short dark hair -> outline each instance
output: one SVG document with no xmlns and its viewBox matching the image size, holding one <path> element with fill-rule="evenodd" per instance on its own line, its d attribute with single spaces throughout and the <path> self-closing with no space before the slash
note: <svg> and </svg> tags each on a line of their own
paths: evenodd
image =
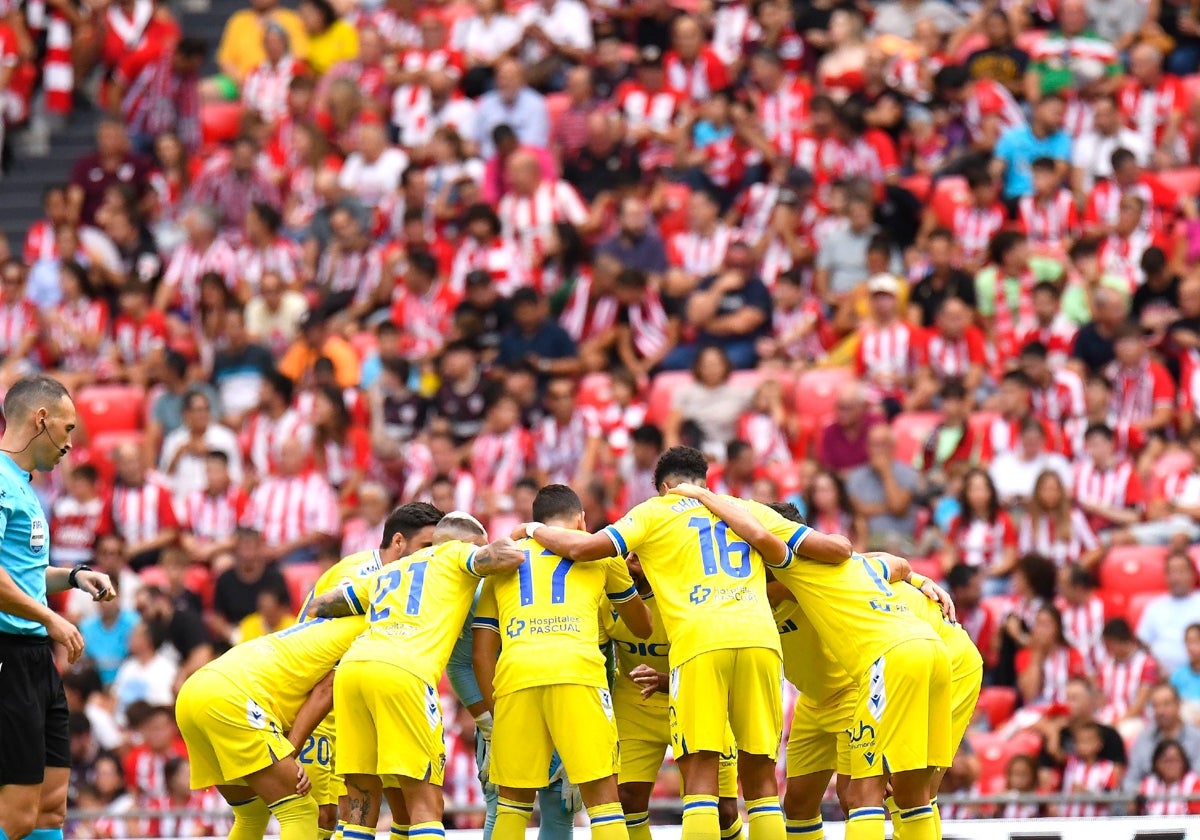
<svg viewBox="0 0 1200 840">
<path fill-rule="evenodd" d="M 263 377 L 264 380 L 269 387 L 277 393 L 284 402 L 290 405 L 293 399 L 294 391 L 294 383 L 289 377 L 276 369 L 273 369 L 266 372 Z"/>
<path fill-rule="evenodd" d="M 18 381 L 6 392 L 3 404 L 3 415 L 10 423 L 15 419 L 28 417 L 39 408 L 50 405 L 70 396 L 66 388 L 57 380 L 45 375 L 26 376 Z"/>
<path fill-rule="evenodd" d="M 564 484 L 551 484 L 543 487 L 538 491 L 533 503 L 532 512 L 534 520 L 541 522 L 547 522 L 551 520 L 576 515 L 583 510 L 582 502 L 574 490 Z"/>
<path fill-rule="evenodd" d="M 1044 343 L 1038 340 L 1032 340 L 1025 344 L 1020 351 L 1020 356 L 1033 358 L 1044 359 L 1048 359 L 1048 349 Z"/>
<path fill-rule="evenodd" d="M 208 50 L 208 45 L 206 40 L 202 38 L 192 36 L 188 36 L 181 39 L 177 44 L 176 49 L 176 53 L 185 58 L 198 58 L 202 59 L 206 57 Z"/>
<path fill-rule="evenodd" d="M 1036 282 L 1032 290 L 1033 294 L 1043 293 L 1050 294 L 1056 300 L 1060 300 L 1062 295 L 1062 291 L 1056 283 L 1046 280 Z"/>
<path fill-rule="evenodd" d="M 1111 442 L 1115 439 L 1115 433 L 1111 427 L 1102 423 L 1095 423 L 1090 425 L 1086 428 L 1084 437 L 1085 441 L 1091 438 L 1092 436 L 1097 435 Z"/>
<path fill-rule="evenodd" d="M 1137 641 L 1127 620 L 1119 617 L 1111 619 L 1104 624 L 1102 631 L 1102 639 L 1117 642 L 1125 643 Z"/>
<path fill-rule="evenodd" d="M 1031 164 L 1032 171 L 1043 171 L 1052 173 L 1056 172 L 1057 164 L 1053 158 L 1043 156 L 1035 159 Z"/>
<path fill-rule="evenodd" d="M 965 563 L 959 563 L 950 570 L 947 575 L 947 583 L 951 591 L 962 588 L 968 585 L 981 573 L 979 567 L 971 566 Z"/>
<path fill-rule="evenodd" d="M 1113 151 L 1110 160 L 1111 166 L 1114 171 L 1130 163 L 1136 163 L 1136 157 L 1133 152 L 1126 148 L 1122 147 Z"/>
<path fill-rule="evenodd" d="M 229 457 L 227 453 L 221 450 L 215 449 L 211 449 L 206 452 L 206 458 L 207 460 L 219 462 L 228 467 L 229 461 Z"/>
<path fill-rule="evenodd" d="M 71 478 L 95 484 L 100 476 L 95 466 L 89 463 L 85 463 L 77 466 L 71 471 Z"/>
<path fill-rule="evenodd" d="M 687 481 L 705 481 L 709 465 L 700 450 L 685 446 L 675 446 L 662 453 L 655 466 L 653 478 L 656 491 L 669 478 L 677 478 Z"/>
<path fill-rule="evenodd" d="M 726 449 L 726 461 L 732 461 L 740 457 L 745 451 L 752 451 L 752 446 L 746 441 L 736 439 L 729 442 Z"/>
<path fill-rule="evenodd" d="M 537 290 L 531 287 L 526 286 L 518 288 L 514 291 L 510 299 L 510 305 L 514 309 L 520 306 L 532 305 L 536 305 L 540 303 L 541 297 Z"/>
<path fill-rule="evenodd" d="M 664 436 L 662 430 L 657 426 L 653 424 L 647 423 L 634 430 L 631 434 L 631 442 L 634 444 L 641 444 L 651 446 L 657 450 L 661 450 L 664 444 Z"/>
<path fill-rule="evenodd" d="M 940 390 L 939 395 L 942 400 L 960 400 L 967 398 L 967 390 L 965 384 L 961 378 L 954 377 L 946 380 Z"/>
<path fill-rule="evenodd" d="M 776 502 L 768 504 L 768 507 L 788 520 L 798 524 L 806 524 L 805 519 L 795 504 L 788 502 Z"/>
<path fill-rule="evenodd" d="M 436 526 L 445 514 L 432 505 L 424 502 L 411 502 L 398 507 L 389 515 L 384 525 L 381 548 L 386 548 L 392 543 L 397 533 L 409 540 L 425 527 Z"/>
<path fill-rule="evenodd" d="M 1027 390 L 1033 390 L 1035 386 L 1033 382 L 1027 374 L 1020 370 L 1012 370 L 1005 373 L 1002 378 L 1002 382 L 1007 382 L 1015 384 Z"/>
</svg>

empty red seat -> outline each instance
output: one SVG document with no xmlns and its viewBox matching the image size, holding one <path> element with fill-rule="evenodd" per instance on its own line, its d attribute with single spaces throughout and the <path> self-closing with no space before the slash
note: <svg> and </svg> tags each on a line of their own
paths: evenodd
<svg viewBox="0 0 1200 840">
<path fill-rule="evenodd" d="M 1130 596 L 1125 616 L 1126 620 L 1131 628 L 1136 632 L 1142 616 L 1148 604 L 1164 593 L 1156 592 L 1141 592 Z"/>
<path fill-rule="evenodd" d="M 293 609 L 299 610 L 313 586 L 321 574 L 321 567 L 316 563 L 303 563 L 284 567 L 282 571 L 287 587 Z"/>
<path fill-rule="evenodd" d="M 549 94 L 544 98 L 547 112 L 548 123 L 552 131 L 562 116 L 570 106 L 570 95 L 560 92 Z"/>
<path fill-rule="evenodd" d="M 986 716 L 990 726 L 994 731 L 1010 719 L 1016 708 L 1018 697 L 1016 689 L 1008 686 L 990 686 L 982 689 L 977 702 L 977 709 Z"/>
<path fill-rule="evenodd" d="M 941 558 L 937 556 L 917 558 L 910 558 L 909 562 L 913 572 L 922 575 L 935 581 L 939 581 L 944 577 L 943 566 Z"/>
<path fill-rule="evenodd" d="M 895 443 L 895 457 L 906 464 L 912 464 L 918 452 L 922 451 L 930 434 L 940 420 L 940 414 L 936 412 L 904 412 L 894 418 L 892 426 Z"/>
<path fill-rule="evenodd" d="M 968 739 L 981 763 L 980 787 L 983 793 L 993 793 L 1003 789 L 1005 785 L 1005 772 L 1009 761 L 1016 755 L 1036 756 L 1041 749 L 1041 740 L 1039 736 L 1030 732 L 1022 732 L 1010 737 L 1005 737 L 997 733 L 974 733 L 968 733 Z"/>
<path fill-rule="evenodd" d="M 207 144 L 231 141 L 240 133 L 243 110 L 241 102 L 212 102 L 204 104 L 200 110 L 201 131 L 203 142 Z"/>
<path fill-rule="evenodd" d="M 668 371 L 657 375 L 652 382 L 648 398 L 647 413 L 647 422 L 662 425 L 671 410 L 676 390 L 684 384 L 692 380 L 692 373 L 685 371 Z"/>
<path fill-rule="evenodd" d="M 90 439 L 109 432 L 129 432 L 142 429 L 145 424 L 144 389 L 121 385 L 101 385 L 83 388 L 74 398 L 80 424 Z"/>
<path fill-rule="evenodd" d="M 1126 618 L 1129 605 L 1129 597 L 1125 592 L 1117 590 L 1101 590 L 1098 594 L 1104 606 L 1104 616 L 1107 621 L 1117 618 Z"/>
<path fill-rule="evenodd" d="M 909 192 L 922 203 L 926 202 L 930 196 L 932 181 L 930 175 L 912 175 L 901 180 L 901 187 Z"/>
<path fill-rule="evenodd" d="M 799 415 L 815 418 L 819 424 L 829 420 L 833 414 L 838 391 L 843 385 L 854 380 L 854 371 L 848 367 L 827 367 L 810 370 L 801 374 L 796 384 L 795 401 L 796 410 Z"/>
<path fill-rule="evenodd" d="M 764 380 L 771 379 L 779 382 L 785 402 L 792 398 L 795 387 L 795 380 L 791 375 L 783 371 L 767 369 L 737 370 L 732 373 L 730 381 L 732 385 L 750 391 L 755 391 Z"/>
<path fill-rule="evenodd" d="M 1165 548 L 1144 546 L 1116 546 L 1110 550 L 1100 566 L 1099 577 L 1101 590 L 1119 591 L 1129 595 L 1142 592 L 1163 592 L 1166 588 L 1164 561 L 1167 552 Z"/>
<path fill-rule="evenodd" d="M 936 217 L 939 224 L 948 228 L 952 228 L 955 211 L 958 207 L 967 203 L 969 199 L 969 191 L 966 179 L 961 176 L 948 176 L 938 180 L 933 186 L 929 201 L 929 205 Z"/>
<path fill-rule="evenodd" d="M 583 377 L 578 390 L 577 401 L 579 405 L 584 406 L 598 407 L 607 404 L 612 398 L 611 379 L 607 373 L 592 373 Z"/>
<path fill-rule="evenodd" d="M 1159 176 L 1159 181 L 1179 195 L 1191 197 L 1200 193 L 1200 167 L 1182 167 L 1162 172 Z"/>
</svg>

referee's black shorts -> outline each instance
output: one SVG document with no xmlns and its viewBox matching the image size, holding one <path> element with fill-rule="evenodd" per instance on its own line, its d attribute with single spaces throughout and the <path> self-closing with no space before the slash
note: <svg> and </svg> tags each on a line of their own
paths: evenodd
<svg viewBox="0 0 1200 840">
<path fill-rule="evenodd" d="M 52 646 L 46 637 L 0 634 L 0 785 L 34 785 L 43 783 L 46 767 L 70 767 L 68 707 L 64 689 L 53 659 Z"/>
</svg>

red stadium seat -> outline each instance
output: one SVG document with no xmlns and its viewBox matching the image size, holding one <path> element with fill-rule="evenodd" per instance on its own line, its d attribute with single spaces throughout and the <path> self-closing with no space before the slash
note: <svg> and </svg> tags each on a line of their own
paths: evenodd
<svg viewBox="0 0 1200 840">
<path fill-rule="evenodd" d="M 86 447 L 77 448 L 72 451 L 72 458 L 82 463 L 91 463 L 96 469 L 103 485 L 111 485 L 115 475 L 112 453 L 120 444 L 131 443 L 140 447 L 144 443 L 145 434 L 139 430 L 128 432 L 106 432 L 96 436 L 89 441 Z"/>
<path fill-rule="evenodd" d="M 135 431 L 143 428 L 145 419 L 145 389 L 119 385 L 100 385 L 84 388 L 76 395 L 75 403 L 81 426 L 91 439 L 106 433 Z"/>
<path fill-rule="evenodd" d="M 1200 74 L 1191 74 L 1180 78 L 1183 86 L 1188 95 L 1188 103 L 1194 103 L 1200 100 Z"/>
<path fill-rule="evenodd" d="M 932 178 L 928 175 L 913 175 L 902 179 L 900 183 L 901 187 L 909 192 L 921 202 L 925 203 L 928 199 L 930 195 L 932 183 Z"/>
<path fill-rule="evenodd" d="M 303 604 L 309 592 L 323 571 L 317 563 L 305 563 L 285 567 L 282 570 L 288 590 L 293 609 L 298 610 Z"/>
<path fill-rule="evenodd" d="M 933 187 L 929 201 L 929 205 L 936 217 L 939 224 L 944 227 L 951 228 L 955 211 L 958 206 L 966 204 L 969 198 L 969 191 L 965 177 L 959 176 L 949 176 L 939 179 Z"/>
<path fill-rule="evenodd" d="M 1118 618 L 1126 618 L 1129 605 L 1129 597 L 1125 592 L 1116 590 L 1101 590 L 1098 594 L 1104 606 L 1104 616 L 1106 621 Z"/>
<path fill-rule="evenodd" d="M 610 401 L 612 396 L 611 380 L 608 374 L 602 373 L 594 373 L 584 376 L 580 383 L 577 399 L 578 404 L 582 406 L 598 407 L 604 405 Z"/>
<path fill-rule="evenodd" d="M 996 412 L 984 411 L 976 411 L 969 417 L 968 424 L 975 441 L 980 445 L 988 447 L 980 450 L 989 457 L 991 456 L 990 447 L 986 444 L 993 421 L 1000 415 Z"/>
<path fill-rule="evenodd" d="M 779 382 L 785 402 L 792 398 L 795 386 L 795 380 L 790 374 L 783 371 L 759 368 L 750 370 L 742 370 L 733 372 L 730 381 L 732 385 L 750 391 L 755 391 L 765 379 L 772 379 Z"/>
<path fill-rule="evenodd" d="M 1200 193 L 1200 167 L 1182 167 L 1162 172 L 1159 176 L 1159 181 L 1165 186 L 1174 191 L 1181 196 L 1193 197 Z"/>
<path fill-rule="evenodd" d="M 570 98 L 568 94 L 560 92 L 558 93 L 552 93 L 545 96 L 545 101 L 547 112 L 548 123 L 552 135 L 558 122 L 570 106 Z"/>
<path fill-rule="evenodd" d="M 350 340 L 351 345 L 360 360 L 364 360 L 376 350 L 378 345 L 376 337 L 373 333 L 365 330 L 354 334 Z"/>
<path fill-rule="evenodd" d="M 1044 30 L 1028 30 L 1018 34 L 1016 38 L 1016 46 L 1029 54 L 1033 54 L 1041 43 L 1045 38 L 1048 33 Z"/>
<path fill-rule="evenodd" d="M 967 60 L 974 52 L 987 48 L 988 44 L 986 35 L 982 33 L 977 32 L 968 36 L 961 41 L 954 58 L 956 63 L 965 64 Z"/>
<path fill-rule="evenodd" d="M 935 581 L 939 581 L 944 578 L 943 565 L 940 557 L 932 556 L 931 557 L 915 558 L 910 558 L 909 562 L 913 572 L 922 575 Z"/>
<path fill-rule="evenodd" d="M 1130 627 L 1136 632 L 1142 616 L 1148 604 L 1152 601 L 1159 597 L 1163 593 L 1153 592 L 1142 592 L 1134 594 L 1130 597 L 1128 607 L 1126 611 L 1125 617 Z"/>
<path fill-rule="evenodd" d="M 799 416 L 797 420 L 797 427 L 796 436 L 791 445 L 791 452 L 797 460 L 805 460 L 810 456 L 818 429 L 814 418 Z"/>
<path fill-rule="evenodd" d="M 936 412 L 904 412 L 895 417 L 892 424 L 893 433 L 895 440 L 895 458 L 906 464 L 913 463 L 915 456 L 923 449 L 930 434 L 940 420 L 940 414 Z"/>
<path fill-rule="evenodd" d="M 647 422 L 654 423 L 661 426 L 672 408 L 675 391 L 686 382 L 691 381 L 691 373 L 686 371 L 672 371 L 658 374 L 653 380 L 648 398 L 647 415 Z"/>
<path fill-rule="evenodd" d="M 1005 737 L 997 733 L 968 733 L 968 740 L 978 756 L 981 763 L 980 787 L 984 794 L 994 793 L 1004 789 L 1005 783 L 1005 771 L 1010 760 L 1017 755 L 1036 756 L 1041 749 L 1041 738 L 1035 734 L 1028 732 L 1023 732 L 1011 737 Z"/>
<path fill-rule="evenodd" d="M 976 708 L 986 716 L 992 730 L 997 730 L 1010 719 L 1016 708 L 1018 699 L 1018 694 L 1015 688 L 1004 686 L 991 686 L 981 689 Z"/>
<path fill-rule="evenodd" d="M 668 183 L 662 187 L 662 203 L 656 210 L 658 217 L 659 228 L 664 241 L 668 240 L 674 234 L 687 229 L 687 207 L 691 194 L 691 188 L 685 184 L 679 183 Z"/>
<path fill-rule="evenodd" d="M 855 380 L 854 371 L 848 367 L 828 367 L 812 369 L 801 374 L 796 384 L 795 403 L 797 413 L 802 416 L 811 417 L 822 423 L 832 417 L 837 394 L 842 385 Z"/>
<path fill-rule="evenodd" d="M 202 139 L 205 144 L 217 143 L 230 141 L 237 137 L 240 132 L 243 107 L 240 102 L 212 102 L 202 105 L 200 112 L 200 116 Z"/>
<path fill-rule="evenodd" d="M 1114 546 L 1101 563 L 1099 572 L 1100 588 L 1107 591 L 1117 591 L 1130 595 L 1145 592 L 1161 592 L 1166 590 L 1164 562 L 1167 552 L 1165 548 L 1142 546 Z"/>
</svg>

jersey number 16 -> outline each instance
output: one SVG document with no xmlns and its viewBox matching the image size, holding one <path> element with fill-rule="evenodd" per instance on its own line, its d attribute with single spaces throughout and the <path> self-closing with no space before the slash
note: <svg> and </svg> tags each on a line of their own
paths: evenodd
<svg viewBox="0 0 1200 840">
<path fill-rule="evenodd" d="M 688 528 L 697 529 L 700 547 L 703 571 L 706 576 L 714 575 L 721 571 L 734 578 L 745 578 L 751 575 L 750 550 L 749 544 L 741 540 L 729 541 L 727 524 L 721 520 L 712 521 L 704 517 L 692 517 L 688 523 Z M 735 557 L 739 562 L 734 563 Z"/>
</svg>

